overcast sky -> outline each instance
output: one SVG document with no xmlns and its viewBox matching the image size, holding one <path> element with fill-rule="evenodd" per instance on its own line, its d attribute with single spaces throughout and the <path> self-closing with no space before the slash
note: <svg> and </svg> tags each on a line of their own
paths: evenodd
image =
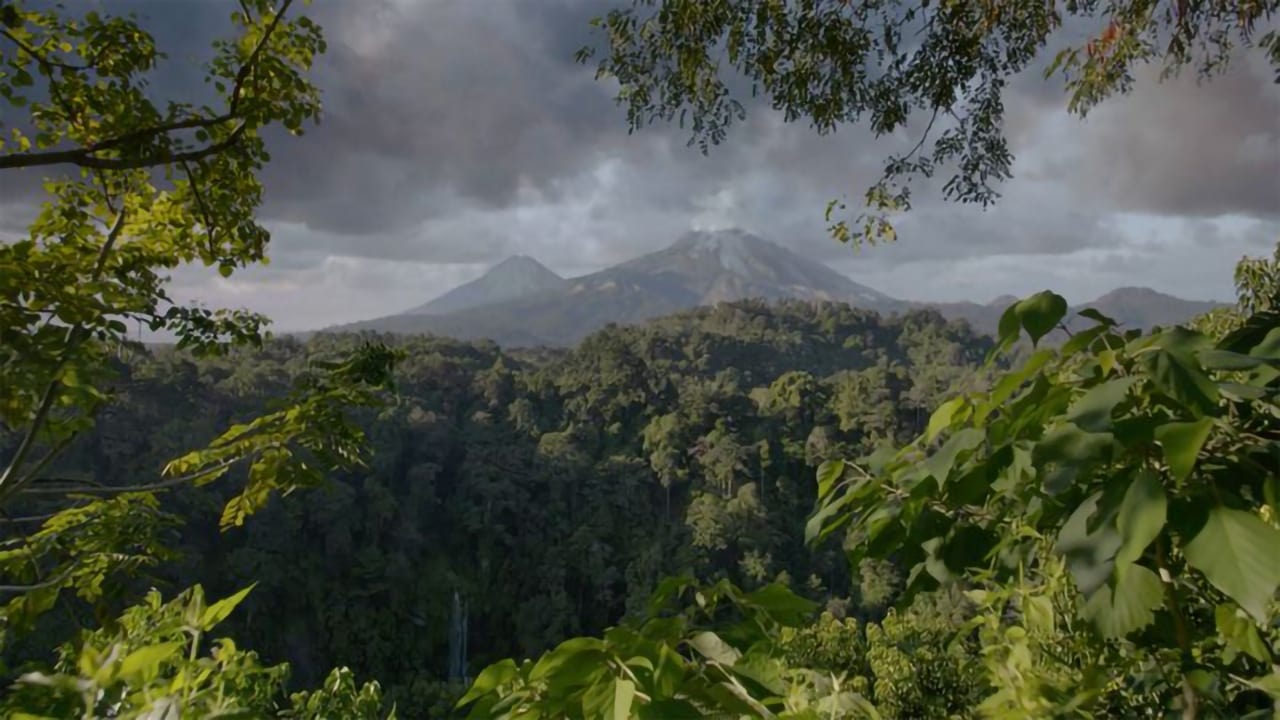
<svg viewBox="0 0 1280 720">
<path fill-rule="evenodd" d="M 1017 161 L 1000 206 L 988 211 L 942 203 L 937 193 L 919 188 L 914 212 L 899 222 L 899 243 L 855 252 L 826 236 L 823 210 L 831 198 L 864 190 L 884 156 L 914 137 L 875 139 L 854 126 L 820 139 L 805 124 L 785 124 L 765 107 L 748 106 L 749 120 L 733 129 L 729 142 L 703 157 L 678 128 L 649 128 L 630 136 L 609 87 L 571 57 L 591 37 L 586 22 L 605 6 L 583 0 L 318 0 L 308 12 L 324 25 L 330 49 L 313 74 L 325 97 L 324 123 L 304 136 L 273 142 L 262 217 L 273 233 L 270 267 L 223 279 L 206 270 L 176 273 L 175 296 L 267 312 L 280 330 L 303 329 L 391 314 L 426 301 L 514 253 L 530 254 L 564 276 L 585 273 L 669 244 L 688 228 L 741 227 L 797 250 L 887 294 L 907 299 L 987 301 L 1004 293 L 1025 294 L 1048 286 L 1080 302 L 1119 286 L 1143 285 L 1192 299 L 1231 299 L 1231 269 L 1240 255 L 1268 253 L 1280 238 L 1280 89 L 1259 57 L 1243 59 L 1228 75 L 1199 87 L 1192 75 L 1159 86 L 1147 76 L 1131 96 L 1111 100 L 1084 121 L 1065 115 L 1066 96 L 1036 75 L 1019 79 L 1005 102 Z M 225 26 L 230 0 L 156 0 L 131 3 L 178 66 L 163 87 L 183 87 L 215 29 Z M 31 198 L 0 177 L 0 226 L 17 227 Z"/>
</svg>

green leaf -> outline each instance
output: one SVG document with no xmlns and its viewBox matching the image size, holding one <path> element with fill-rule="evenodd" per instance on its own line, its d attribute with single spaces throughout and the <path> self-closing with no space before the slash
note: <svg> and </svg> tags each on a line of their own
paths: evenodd
<svg viewBox="0 0 1280 720">
<path fill-rule="evenodd" d="M 1072 465 L 1083 465 L 1106 459 L 1109 455 L 1114 441 L 1113 435 L 1107 432 L 1099 433 L 1086 432 L 1073 424 L 1062 424 L 1049 431 L 1033 448 L 1033 461 L 1038 465 L 1049 462 L 1060 462 Z"/>
<path fill-rule="evenodd" d="M 1100 324 L 1108 327 L 1116 325 L 1116 321 L 1094 308 L 1086 308 L 1076 313 L 1080 316 L 1091 319 Z"/>
<path fill-rule="evenodd" d="M 1246 319 L 1243 326 L 1229 334 L 1216 344 L 1216 348 L 1233 352 L 1253 354 L 1252 350 L 1260 345 L 1267 345 L 1267 341 L 1280 325 L 1280 310 L 1256 312 Z"/>
<path fill-rule="evenodd" d="M 1098 358 L 1099 366 L 1104 377 L 1110 375 L 1116 364 L 1116 350 L 1108 349 L 1098 353 Z"/>
<path fill-rule="evenodd" d="M 1178 422 L 1161 425 L 1155 429 L 1155 439 L 1159 442 L 1166 461 L 1175 480 L 1180 484 L 1191 474 L 1198 456 L 1212 429 L 1212 420 L 1207 417 L 1194 422 Z"/>
<path fill-rule="evenodd" d="M 818 497 L 820 500 L 825 498 L 830 494 L 836 483 L 843 475 L 845 467 L 845 460 L 827 460 L 820 465 L 817 471 Z"/>
<path fill-rule="evenodd" d="M 1219 635 L 1225 644 L 1262 662 L 1270 662 L 1270 651 L 1261 638 L 1253 621 L 1246 616 L 1243 616 L 1238 608 L 1230 604 L 1220 604 L 1215 609 L 1215 622 Z"/>
<path fill-rule="evenodd" d="M 1116 517 L 1116 527 L 1121 539 L 1121 545 L 1116 554 L 1116 563 L 1131 563 L 1140 559 L 1144 551 L 1156 538 L 1165 526 L 1167 515 L 1167 498 L 1158 476 L 1153 472 L 1141 471 L 1127 490 Z"/>
<path fill-rule="evenodd" d="M 614 692 L 613 715 L 614 720 L 628 720 L 630 717 L 632 704 L 635 694 L 636 689 L 634 683 L 626 679 L 619 679 L 615 681 Z"/>
<path fill-rule="evenodd" d="M 1197 334 L 1178 328 L 1152 337 L 1150 342 L 1153 349 L 1142 356 L 1144 365 L 1154 383 L 1169 397 L 1181 403 L 1197 415 L 1208 415 L 1216 412 L 1218 399 L 1217 387 L 1200 368 L 1193 357 L 1193 352 L 1201 349 L 1205 339 Z"/>
<path fill-rule="evenodd" d="M 735 648 L 730 645 L 713 632 L 703 631 L 690 638 L 689 643 L 695 650 L 708 659 L 715 661 L 727 666 L 732 666 L 741 657 L 741 653 Z"/>
<path fill-rule="evenodd" d="M 1122 543 L 1122 539 L 1114 526 L 1114 519 L 1109 517 L 1098 523 L 1095 531 L 1089 532 L 1089 519 L 1097 510 L 1102 493 L 1095 493 L 1079 505 L 1060 530 L 1054 551 L 1063 556 L 1079 590 L 1086 596 L 1091 596 L 1111 577 L 1114 565 L 1114 558 Z"/>
<path fill-rule="evenodd" d="M 776 620 L 787 622 L 794 622 L 802 620 L 813 613 L 818 608 L 817 604 L 796 594 L 783 584 L 775 582 L 744 595 L 744 601 L 765 610 Z"/>
<path fill-rule="evenodd" d="M 571 661 L 586 653 L 593 658 L 602 653 L 605 646 L 604 642 L 596 638 L 586 637 L 577 637 L 562 642 L 558 646 L 541 657 L 530 672 L 529 680 L 536 681 L 556 672 Z"/>
<path fill-rule="evenodd" d="M 1264 363 L 1262 359 L 1228 351 L 1213 349 L 1207 349 L 1196 352 L 1196 357 L 1203 368 L 1211 370 L 1237 371 L 1250 370 Z"/>
<path fill-rule="evenodd" d="M 704 717 L 703 713 L 690 703 L 684 700 L 676 700 L 666 699 L 644 704 L 639 707 L 638 717 L 644 720 L 696 720 Z"/>
<path fill-rule="evenodd" d="M 1112 414 L 1116 406 L 1124 400 L 1129 390 L 1139 379 L 1134 377 L 1125 377 L 1101 383 L 1090 389 L 1074 401 L 1067 410 L 1067 419 L 1085 431 L 1097 433 L 1108 431 L 1113 427 Z"/>
<path fill-rule="evenodd" d="M 120 662 L 119 675 L 126 678 L 132 678 L 138 676 L 153 677 L 159 674 L 162 663 L 180 650 L 186 643 L 179 641 L 173 641 L 139 648 L 128 655 Z"/>
<path fill-rule="evenodd" d="M 1185 544 L 1183 552 L 1189 564 L 1203 573 L 1209 582 L 1236 602 L 1259 622 L 1266 622 L 1266 607 L 1280 582 L 1280 532 L 1250 512 L 1217 506 L 1209 512 L 1207 520 L 1196 535 Z"/>
<path fill-rule="evenodd" d="M 926 440 L 930 443 L 934 441 L 941 431 L 950 425 L 956 412 L 965 402 L 964 397 L 956 397 L 940 405 L 931 416 L 926 431 Z"/>
<path fill-rule="evenodd" d="M 985 434 L 981 430 L 974 428 L 966 428 L 951 436 L 945 444 L 924 463 L 924 470 L 934 477 L 940 487 L 945 484 L 960 453 L 974 448 L 981 444 L 985 438 Z"/>
<path fill-rule="evenodd" d="M 460 708 L 492 692 L 501 686 L 509 682 L 518 675 L 518 669 L 514 661 L 508 658 L 488 666 L 478 675 L 468 691 L 458 701 L 454 706 Z"/>
<path fill-rule="evenodd" d="M 207 631 L 225 620 L 256 586 L 257 582 L 232 595 L 222 599 L 208 606 L 201 615 L 199 622 L 201 630 Z"/>
<path fill-rule="evenodd" d="M 1280 699 L 1280 671 L 1268 675 L 1255 678 L 1249 681 L 1249 685 L 1265 692 L 1274 698 Z"/>
<path fill-rule="evenodd" d="M 1162 606 L 1164 595 L 1162 583 L 1157 575 L 1142 565 L 1131 564 L 1119 567 L 1115 582 L 1104 584 L 1090 597 L 1080 612 L 1104 637 L 1119 638 L 1149 625 L 1154 619 L 1154 611 Z"/>
<path fill-rule="evenodd" d="M 1280 360 L 1280 326 L 1273 326 L 1271 330 L 1253 347 L 1249 351 L 1249 356 L 1256 358 L 1262 358 L 1272 360 Z"/>
<path fill-rule="evenodd" d="M 1068 304 L 1063 297 L 1049 291 L 1042 291 L 1023 300 L 1014 306 L 1019 323 L 1032 339 L 1033 345 L 1050 332 L 1062 321 L 1068 311 Z"/>
<path fill-rule="evenodd" d="M 998 323 L 998 335 L 1001 345 L 1012 344 L 1017 338 L 1020 328 L 1020 324 L 1017 311 L 1018 303 L 1012 303 L 1002 314 Z"/>
</svg>

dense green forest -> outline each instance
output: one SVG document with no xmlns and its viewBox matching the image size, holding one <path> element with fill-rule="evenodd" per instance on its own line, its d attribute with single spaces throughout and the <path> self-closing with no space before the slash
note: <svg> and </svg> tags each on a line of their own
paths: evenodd
<svg viewBox="0 0 1280 720">
<path fill-rule="evenodd" d="M 387 340 L 402 348 L 392 404 L 362 416 L 372 455 L 368 469 L 343 474 L 313 491 L 275 500 L 245 527 L 219 533 L 217 512 L 228 497 L 217 489 L 174 493 L 164 502 L 186 520 L 173 546 L 182 556 L 137 581 L 175 589 L 201 581 L 216 596 L 258 583 L 228 627 L 271 661 L 289 661 L 298 683 L 317 684 L 336 657 L 363 677 L 377 677 L 407 717 L 417 717 L 447 678 L 454 592 L 467 607 L 467 645 L 471 669 L 508 655 L 534 656 L 570 636 L 595 633 L 642 609 L 661 578 L 688 573 L 708 582 L 725 578 L 746 589 L 781 579 L 808 597 L 840 609 L 861 604 L 861 581 L 834 548 L 815 554 L 804 547 L 804 522 L 817 497 L 812 473 L 823 460 L 857 456 L 910 439 L 952 389 L 980 384 L 979 364 L 993 341 L 928 311 L 887 319 L 843 305 L 741 302 L 683 313 L 644 326 L 609 328 L 568 352 L 511 355 L 495 347 L 422 337 Z M 116 400 L 92 432 L 74 443 L 58 466 L 58 476 L 126 485 L 151 474 L 185 449 L 205 445 L 224 427 L 265 412 L 296 383 L 311 357 L 339 355 L 361 339 L 331 334 L 302 343 L 284 338 L 257 350 L 202 361 L 170 348 L 131 350 L 111 391 Z M 43 506 L 27 503 L 17 514 L 40 515 Z"/>
</svg>

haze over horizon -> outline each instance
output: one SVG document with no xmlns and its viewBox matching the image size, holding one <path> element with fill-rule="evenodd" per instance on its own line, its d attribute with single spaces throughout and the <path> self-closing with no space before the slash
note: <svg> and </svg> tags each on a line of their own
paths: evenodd
<svg viewBox="0 0 1280 720">
<path fill-rule="evenodd" d="M 747 103 L 748 119 L 706 157 L 686 145 L 687 134 L 678 127 L 651 127 L 630 136 L 609 84 L 594 81 L 594 68 L 573 63 L 573 51 L 592 40 L 586 20 L 610 7 L 606 3 L 558 0 L 533 5 L 506 0 L 477 4 L 378 2 L 318 4 L 307 10 L 325 29 L 331 51 L 320 58 L 314 78 L 325 94 L 324 122 L 301 138 L 273 144 L 262 217 L 273 233 L 272 265 L 221 279 L 201 269 L 174 273 L 174 297 L 265 312 L 279 331 L 310 329 L 403 311 L 474 278 L 509 255 L 529 255 L 564 277 L 587 274 L 668 245 L 688 229 L 745 228 L 886 294 L 918 301 L 977 301 L 1050 288 L 1079 303 L 1121 286 L 1143 286 L 1193 300 L 1226 300 L 1232 296 L 1231 268 L 1242 255 L 1268 253 L 1280 236 L 1280 90 L 1255 56 L 1233 64 L 1228 74 L 1200 87 L 1191 72 L 1158 89 L 1147 72 L 1130 96 L 1112 100 L 1083 120 L 1067 116 L 1061 85 L 1029 72 L 1011 86 L 1007 99 L 1015 173 L 998 205 L 987 211 L 942 202 L 938 186 L 916 186 L 916 208 L 898 221 L 899 243 L 855 252 L 829 239 L 822 214 L 828 199 L 860 195 L 887 155 L 915 143 L 914 134 L 874 139 L 861 127 L 818 138 L 805 124 L 788 124 L 761 102 Z M 224 7 L 215 1 L 175 4 L 133 0 L 112 3 L 113 12 L 137 9 L 181 69 L 162 79 L 157 94 L 185 86 L 200 66 L 186 39 L 226 23 Z M 0 187 L 0 234 L 18 234 L 39 198 L 30 177 Z"/>
</svg>

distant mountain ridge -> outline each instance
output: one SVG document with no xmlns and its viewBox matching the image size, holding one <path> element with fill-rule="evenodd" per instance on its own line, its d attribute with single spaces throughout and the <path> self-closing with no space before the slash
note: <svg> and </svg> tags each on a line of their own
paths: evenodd
<svg viewBox="0 0 1280 720">
<path fill-rule="evenodd" d="M 481 277 L 457 287 L 432 300 L 405 313 L 411 315 L 440 315 L 494 304 L 524 296 L 564 288 L 566 281 L 533 258 L 525 255 L 516 255 L 506 259 L 491 268 Z"/>
<path fill-rule="evenodd" d="M 516 256 L 503 261 L 484 275 L 406 313 L 330 328 L 333 332 L 368 330 L 408 334 L 433 334 L 465 340 L 489 339 L 508 347 L 569 346 L 608 324 L 633 324 L 694 307 L 750 298 L 840 302 L 885 314 L 905 312 L 914 308 L 934 308 L 949 318 L 966 320 L 979 332 L 994 333 L 1001 313 L 1014 298 L 1005 295 L 990 303 L 920 303 L 900 300 L 858 283 L 816 261 L 742 230 L 686 233 L 668 247 L 587 275 L 566 280 L 528 256 Z M 1177 324 L 1221 304 L 1185 300 L 1144 288 L 1120 288 L 1075 309 L 1093 307 L 1129 328 Z"/>
</svg>

